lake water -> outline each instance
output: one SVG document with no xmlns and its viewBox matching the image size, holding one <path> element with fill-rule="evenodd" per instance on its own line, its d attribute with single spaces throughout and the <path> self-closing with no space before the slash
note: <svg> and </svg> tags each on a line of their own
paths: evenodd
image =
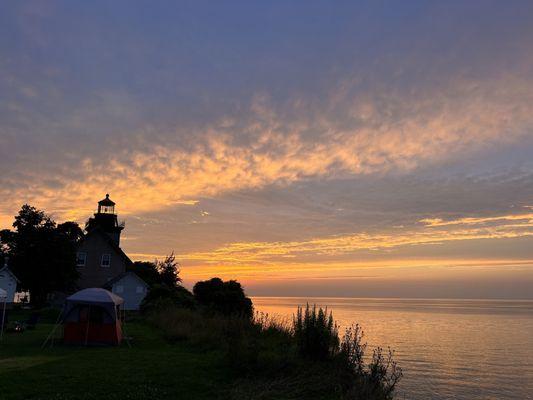
<svg viewBox="0 0 533 400">
<path fill-rule="evenodd" d="M 389 346 L 395 350 L 396 358 L 404 373 L 398 392 L 398 399 L 459 399 L 463 400 L 490 399 L 533 399 L 533 301 L 467 300 L 374 299 L 346 298 L 303 298 L 253 297 L 256 310 L 283 318 L 291 318 L 298 305 L 315 304 L 325 307 L 332 311 L 335 319 L 343 328 L 356 322 L 362 325 L 369 346 Z"/>
</svg>

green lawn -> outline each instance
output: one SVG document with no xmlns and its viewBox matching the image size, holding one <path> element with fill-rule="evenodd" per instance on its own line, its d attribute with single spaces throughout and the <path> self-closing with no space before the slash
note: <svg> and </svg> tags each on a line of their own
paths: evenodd
<svg viewBox="0 0 533 400">
<path fill-rule="evenodd" d="M 232 380 L 220 354 L 216 351 L 195 348 L 186 342 L 171 345 L 164 341 L 157 331 L 143 323 L 138 322 L 127 325 L 128 334 L 133 337 L 130 349 L 125 343 L 119 347 L 98 348 L 68 347 L 56 344 L 53 348 L 41 349 L 41 344 L 52 328 L 52 324 L 41 324 L 34 330 L 28 330 L 21 334 L 7 333 L 0 345 L 0 400 L 21 399 L 157 399 L 161 398 L 178 399 L 223 399 L 228 397 L 229 389 Z"/>
</svg>

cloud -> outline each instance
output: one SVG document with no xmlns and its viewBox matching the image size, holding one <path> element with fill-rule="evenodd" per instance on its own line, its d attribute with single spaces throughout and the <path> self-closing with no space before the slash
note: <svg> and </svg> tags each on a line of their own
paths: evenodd
<svg viewBox="0 0 533 400">
<path fill-rule="evenodd" d="M 260 269 L 280 265 L 298 269 L 305 263 L 327 262 L 329 267 L 353 257 L 428 255 L 445 258 L 460 251 L 462 258 L 490 256 L 509 259 L 517 249 L 522 257 L 529 255 L 530 219 L 520 206 L 531 205 L 533 185 L 533 75 L 531 5 L 469 4 L 451 8 L 440 4 L 381 6 L 361 4 L 319 8 L 294 4 L 221 6 L 215 13 L 196 3 L 190 5 L 158 4 L 147 15 L 141 7 L 110 4 L 103 8 L 89 4 L 75 8 L 31 2 L 6 6 L 0 17 L 0 47 L 0 227 L 8 227 L 23 202 L 43 208 L 58 220 L 73 219 L 84 222 L 107 191 L 117 203 L 119 214 L 129 222 L 123 247 L 135 257 L 149 258 L 172 251 L 190 257 L 186 265 L 214 268 L 219 260 L 227 268 L 239 268 L 247 262 Z M 506 245 L 485 247 L 472 244 L 479 241 Z"/>
<path fill-rule="evenodd" d="M 426 218 L 419 221 L 423 223 L 427 226 L 434 227 L 446 226 L 455 225 L 477 225 L 490 223 L 494 222 L 509 221 L 527 221 L 532 224 L 533 220 L 533 213 L 526 213 L 528 214 L 507 215 L 491 217 L 480 217 L 482 218 L 469 217 L 452 220 L 445 221 L 440 218 Z M 516 226 L 522 226 L 519 222 Z"/>
<path fill-rule="evenodd" d="M 193 204 L 198 197 L 214 196 L 237 190 L 261 188 L 271 184 L 284 185 L 316 178 L 332 179 L 357 175 L 408 172 L 424 166 L 471 155 L 504 144 L 515 143 L 531 136 L 533 121 L 533 94 L 531 82 L 504 76 L 495 81 L 454 81 L 440 91 L 415 94 L 387 92 L 386 88 L 360 96 L 352 91 L 358 82 L 346 82 L 331 91 L 326 103 L 303 99 L 293 100 L 284 108 L 270 103 L 267 95 L 257 96 L 252 100 L 247 117 L 229 116 L 208 126 L 183 132 L 179 130 L 165 143 L 160 140 L 169 136 L 168 132 L 148 130 L 131 135 L 132 139 L 119 136 L 103 139 L 101 150 L 76 158 L 76 152 L 44 161 L 44 168 L 30 163 L 5 173 L 1 194 L 6 201 L 1 213 L 5 215 L 12 214 L 21 202 L 30 202 L 67 218 L 80 218 L 94 202 L 95 193 L 111 192 L 115 198 L 121 198 L 121 212 L 128 214 L 167 208 L 180 204 Z M 184 144 L 178 139 L 187 135 L 190 139 Z M 160 139 L 150 144 L 152 137 Z M 55 185 L 46 185 L 52 179 Z"/>
<path fill-rule="evenodd" d="M 190 282 L 215 276 L 219 276 L 225 279 L 233 279 L 237 276 L 249 282 L 263 281 L 267 282 L 272 281 L 274 285 L 289 280 L 305 280 L 310 279 L 323 281 L 330 280 L 381 280 L 385 278 L 392 281 L 404 278 L 428 280 L 437 280 L 442 276 L 452 277 L 459 272 L 464 275 L 475 277 L 482 273 L 490 273 L 502 276 L 517 271 L 529 275 L 533 264 L 532 260 L 508 259 L 471 259 L 452 258 L 440 259 L 411 258 L 406 260 L 353 261 L 306 262 L 302 263 L 288 261 L 284 263 L 263 264 L 259 265 L 251 263 L 226 265 L 222 263 L 218 264 L 204 264 L 192 266 L 185 266 L 182 270 L 185 280 Z"/>
<path fill-rule="evenodd" d="M 283 242 L 244 242 L 232 243 L 208 252 L 201 252 L 180 255 L 183 260 L 197 262 L 223 264 L 247 264 L 251 263 L 266 264 L 278 263 L 293 259 L 305 260 L 308 256 L 314 257 L 321 256 L 331 259 L 344 255 L 354 255 L 362 251 L 386 251 L 407 246 L 439 245 L 448 242 L 454 242 L 487 239 L 509 239 L 533 236 L 533 220 L 531 214 L 497 216 L 486 218 L 463 218 L 448 224 L 439 219 L 426 219 L 426 224 L 423 228 L 411 227 L 400 230 L 388 229 L 382 232 L 374 233 L 365 232 L 299 241 Z M 496 223 L 489 226 L 487 222 Z"/>
</svg>

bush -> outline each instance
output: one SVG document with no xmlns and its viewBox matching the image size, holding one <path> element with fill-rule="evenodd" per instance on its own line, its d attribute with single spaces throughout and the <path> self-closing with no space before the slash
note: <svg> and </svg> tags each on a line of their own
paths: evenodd
<svg viewBox="0 0 533 400">
<path fill-rule="evenodd" d="M 363 341 L 364 333 L 358 324 L 348 328 L 343 338 L 337 358 L 338 364 L 340 368 L 339 374 L 346 399 L 354 400 L 373 399 L 388 400 L 393 398 L 394 392 L 397 385 L 402 376 L 402 371 L 393 358 L 393 351 L 389 348 L 386 357 L 383 353 L 382 348 L 378 347 L 374 349 L 372 358 L 368 364 L 365 364 L 365 353 L 367 346 Z"/>
<path fill-rule="evenodd" d="M 188 290 L 183 287 L 179 286 L 171 288 L 165 285 L 154 285 L 143 300 L 141 307 L 141 311 L 144 313 L 157 309 L 165 309 L 173 306 L 183 308 L 194 308 L 195 304 L 194 297 Z"/>
<path fill-rule="evenodd" d="M 317 310 L 315 305 L 311 309 L 307 303 L 305 311 L 299 306 L 293 322 L 294 328 L 294 335 L 299 352 L 302 355 L 313 359 L 326 360 L 336 354 L 339 345 L 338 328 L 334 321 L 331 313 L 327 314 L 327 310 L 320 308 Z"/>
<path fill-rule="evenodd" d="M 220 313 L 226 316 L 238 316 L 250 319 L 253 317 L 253 308 L 252 301 L 246 296 L 242 287 L 237 281 L 232 280 L 224 282 L 219 278 L 213 278 L 207 281 L 201 281 L 195 284 L 193 291 L 194 297 L 197 302 L 213 311 Z"/>
<path fill-rule="evenodd" d="M 293 333 L 299 353 L 305 357 L 324 361 L 333 360 L 337 367 L 338 374 L 335 378 L 339 384 L 345 399 L 354 400 L 372 399 L 387 400 L 392 399 L 397 385 L 402 376 L 402 370 L 394 360 L 394 353 L 389 349 L 385 356 L 382 348 L 378 347 L 373 352 L 372 359 L 365 364 L 365 353 L 367 346 L 363 341 L 364 333 L 359 325 L 355 325 L 347 329 L 341 342 L 339 338 L 338 329 L 330 312 L 328 316 L 327 309 L 306 306 L 305 310 L 299 307 L 296 315 L 293 320 Z"/>
<path fill-rule="evenodd" d="M 363 341 L 364 334 L 360 326 L 357 324 L 348 328 L 347 327 L 345 334 L 341 343 L 338 358 L 344 368 L 349 372 L 358 375 L 362 375 L 365 369 L 364 356 L 367 346 Z"/>
</svg>

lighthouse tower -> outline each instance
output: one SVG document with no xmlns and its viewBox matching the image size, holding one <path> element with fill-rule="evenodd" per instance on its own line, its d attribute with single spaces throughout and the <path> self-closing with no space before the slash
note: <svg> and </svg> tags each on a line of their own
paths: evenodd
<svg viewBox="0 0 533 400">
<path fill-rule="evenodd" d="M 85 229 L 88 233 L 97 228 L 110 236 L 118 247 L 120 244 L 120 234 L 124 228 L 124 224 L 119 223 L 117 215 L 115 212 L 115 203 L 109 197 L 107 193 L 105 199 L 99 201 L 97 212 L 87 221 Z"/>
</svg>

